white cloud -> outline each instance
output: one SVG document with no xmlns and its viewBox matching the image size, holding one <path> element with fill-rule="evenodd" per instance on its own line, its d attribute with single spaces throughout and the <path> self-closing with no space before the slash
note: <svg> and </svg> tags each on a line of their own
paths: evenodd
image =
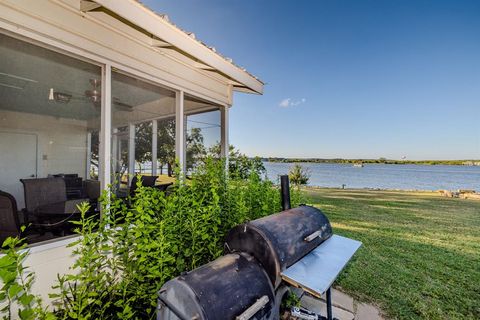
<svg viewBox="0 0 480 320">
<path fill-rule="evenodd" d="M 283 99 L 279 104 L 280 107 L 284 107 L 285 108 L 289 106 L 290 102 L 291 99 L 289 98 L 285 98 L 287 99 Z"/>
<path fill-rule="evenodd" d="M 306 102 L 306 98 L 303 98 L 299 100 L 293 100 L 290 98 L 284 98 L 279 104 L 280 107 L 285 108 L 295 106 L 297 106 Z"/>
</svg>

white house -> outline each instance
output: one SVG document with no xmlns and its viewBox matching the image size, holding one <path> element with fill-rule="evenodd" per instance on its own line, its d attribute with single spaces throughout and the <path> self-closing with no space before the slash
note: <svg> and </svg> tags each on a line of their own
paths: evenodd
<svg viewBox="0 0 480 320">
<path fill-rule="evenodd" d="M 135 172 L 135 153 L 139 134 L 145 139 L 144 129 L 152 137 L 145 142 L 151 149 L 149 162 L 153 163 L 148 174 L 158 175 L 158 159 L 165 145 L 158 141 L 159 133 L 169 121 L 174 123 L 175 156 L 185 170 L 186 158 L 186 137 L 192 128 L 201 128 L 206 145 L 220 142 L 223 156 L 227 156 L 228 144 L 228 113 L 233 101 L 233 92 L 262 94 L 264 83 L 195 38 L 194 34 L 183 31 L 170 22 L 167 16 L 156 13 L 134 0 L 0 0 L 0 190 L 11 194 L 15 199 L 19 210 L 25 207 L 24 189 L 20 179 L 36 179 L 58 174 L 71 174 L 85 181 L 96 181 L 103 188 L 114 180 L 120 167 L 131 173 Z M 48 301 L 46 294 L 58 273 L 65 273 L 72 262 L 71 251 L 65 247 L 73 238 L 60 238 L 32 245 L 28 263 L 37 273 L 36 290 Z"/>
</svg>

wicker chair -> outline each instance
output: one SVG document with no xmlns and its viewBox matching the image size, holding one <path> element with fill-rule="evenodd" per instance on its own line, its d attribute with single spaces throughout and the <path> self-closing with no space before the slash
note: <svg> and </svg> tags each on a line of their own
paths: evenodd
<svg viewBox="0 0 480 320">
<path fill-rule="evenodd" d="M 28 244 L 48 240 L 54 237 L 51 233 L 47 233 L 43 230 L 39 230 L 35 224 L 29 225 L 23 233 L 20 228 L 22 224 L 19 218 L 19 213 L 17 210 L 17 206 L 16 199 L 11 194 L 0 191 L 0 246 L 4 242 L 7 237 L 17 237 L 25 238 Z"/>
<path fill-rule="evenodd" d="M 158 176 L 140 176 L 142 186 L 147 187 L 154 187 Z M 130 196 L 134 197 L 137 188 L 137 184 L 138 180 L 137 176 L 132 177 L 132 181 L 130 187 Z"/>
<path fill-rule="evenodd" d="M 96 180 L 85 180 L 84 183 L 84 188 L 86 197 L 91 201 L 95 201 L 96 202 L 101 195 L 101 188 L 100 181 Z"/>
<path fill-rule="evenodd" d="M 20 236 L 20 226 L 18 214 L 16 201 L 14 197 L 10 194 L 5 192 L 0 191 L 0 246 L 7 237 L 11 237 Z"/>
<path fill-rule="evenodd" d="M 33 213 L 40 206 L 67 200 L 66 187 L 64 179 L 60 178 L 36 178 L 34 179 L 22 179 L 20 180 L 24 186 L 25 204 L 25 208 L 28 213 Z"/>
<path fill-rule="evenodd" d="M 44 222 L 51 223 L 51 221 L 38 221 L 37 217 L 35 217 L 35 212 L 38 207 L 58 202 L 66 201 L 67 198 L 65 182 L 63 178 L 55 177 L 50 177 L 48 178 L 20 179 L 24 187 L 25 207 L 23 211 L 25 223 L 31 223 L 35 225 L 46 223 Z"/>
</svg>

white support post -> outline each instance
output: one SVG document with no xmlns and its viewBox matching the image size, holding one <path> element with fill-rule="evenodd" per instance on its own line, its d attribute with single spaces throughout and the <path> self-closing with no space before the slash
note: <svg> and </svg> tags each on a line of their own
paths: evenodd
<svg viewBox="0 0 480 320">
<path fill-rule="evenodd" d="M 86 140 L 86 165 L 85 180 L 90 179 L 91 163 L 91 144 L 92 134 L 89 130 L 87 133 Z"/>
<path fill-rule="evenodd" d="M 129 124 L 129 130 L 128 151 L 128 185 L 130 186 L 132 180 L 134 175 L 135 175 L 135 124 Z"/>
<path fill-rule="evenodd" d="M 230 107 L 226 106 L 220 109 L 221 113 L 221 156 L 225 159 L 226 169 L 228 169 L 229 151 L 229 108 Z"/>
<path fill-rule="evenodd" d="M 184 159 L 184 163 L 183 168 L 184 172 L 186 172 L 187 164 L 187 143 L 188 125 L 188 116 L 185 114 L 184 113 L 183 120 L 183 125 L 184 123 L 183 130 L 184 134 L 183 135 L 183 141 L 184 149 L 183 153 Z"/>
<path fill-rule="evenodd" d="M 152 124 L 152 175 L 155 176 L 157 175 L 157 148 L 158 128 L 158 121 L 153 119 Z"/>
<path fill-rule="evenodd" d="M 106 190 L 111 181 L 111 66 L 107 64 L 102 67 L 102 77 L 101 81 L 102 85 L 101 116 L 100 144 L 99 149 L 100 149 L 99 166 L 99 178 L 102 189 Z"/>
<path fill-rule="evenodd" d="M 112 144 L 111 155 L 112 153 L 111 167 L 113 171 L 113 176 L 115 180 L 110 182 L 114 185 L 116 190 L 120 190 L 120 176 L 117 174 L 120 172 L 119 167 L 119 162 L 121 158 L 119 155 L 119 145 L 118 140 L 119 142 L 118 133 L 118 128 L 112 128 L 112 133 L 111 138 Z"/>
<path fill-rule="evenodd" d="M 175 125 L 175 129 L 176 157 L 179 162 L 182 171 L 184 174 L 186 170 L 185 151 L 185 132 L 184 109 L 184 91 L 176 91 L 176 110 Z"/>
</svg>

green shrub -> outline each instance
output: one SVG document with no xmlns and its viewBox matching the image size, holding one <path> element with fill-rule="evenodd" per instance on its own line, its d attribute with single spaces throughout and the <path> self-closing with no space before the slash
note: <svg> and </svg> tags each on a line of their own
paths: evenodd
<svg viewBox="0 0 480 320">
<path fill-rule="evenodd" d="M 50 295 L 55 301 L 55 314 L 58 319 L 154 319 L 157 302 L 157 292 L 165 282 L 185 271 L 194 269 L 222 255 L 225 235 L 235 225 L 280 211 L 280 191 L 270 181 L 261 179 L 257 171 L 252 170 L 247 178 L 228 177 L 225 173 L 225 162 L 208 158 L 192 174 L 190 181 L 179 178 L 168 195 L 156 189 L 142 187 L 139 181 L 135 198 L 125 201 L 104 193 L 101 202 L 105 213 L 100 219 L 86 215 L 88 208 L 86 204 L 81 207 L 82 219 L 78 221 L 76 231 L 81 237 L 73 244 L 76 261 L 70 274 L 59 276 L 54 293 Z M 300 198 L 298 191 L 292 190 L 292 206 L 298 205 Z"/>
<path fill-rule="evenodd" d="M 3 255 L 0 259 L 0 277 L 2 284 L 0 291 L 0 302 L 2 305 L 0 312 L 2 319 L 12 319 L 12 308 L 14 304 L 18 309 L 17 315 L 19 319 L 26 320 L 46 320 L 55 319 L 54 315 L 42 307 L 42 303 L 40 297 L 31 293 L 31 288 L 35 277 L 33 272 L 27 269 L 23 263 L 29 252 L 27 248 L 24 239 L 9 237 L 4 242 L 2 246 L 2 251 Z M 22 227 L 22 233 L 26 228 Z"/>
<path fill-rule="evenodd" d="M 289 172 L 289 176 L 291 183 L 298 186 L 302 185 L 306 185 L 308 183 L 310 176 L 310 174 L 309 170 L 305 169 L 300 165 L 299 164 L 295 164 L 290 170 Z"/>
</svg>

